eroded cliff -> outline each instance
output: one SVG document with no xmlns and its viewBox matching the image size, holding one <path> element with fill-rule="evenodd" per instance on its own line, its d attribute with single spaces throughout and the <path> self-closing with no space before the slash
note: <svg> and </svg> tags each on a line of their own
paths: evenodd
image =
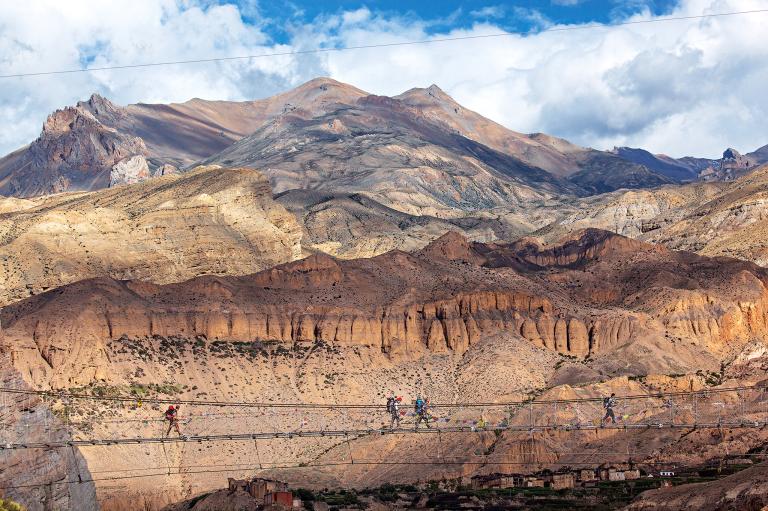
<svg viewBox="0 0 768 511">
<path fill-rule="evenodd" d="M 179 338 L 245 342 L 315 343 L 374 347 L 395 360 L 417 358 L 427 353 L 463 354 L 482 337 L 508 331 L 552 352 L 579 358 L 607 356 L 630 345 L 646 346 L 648 364 L 660 350 L 676 352 L 678 365 L 667 369 L 694 367 L 707 352 L 712 360 L 766 332 L 768 321 L 768 294 L 764 269 L 736 260 L 716 260 L 671 251 L 601 231 L 589 230 L 554 247 L 541 247 L 527 240 L 510 246 L 471 243 L 452 232 L 416 254 L 393 252 L 369 259 L 345 261 L 318 254 L 248 276 L 234 277 L 203 276 L 184 282 L 166 285 L 101 278 L 77 282 L 4 308 L 1 315 L 10 350 L 20 365 L 41 373 L 40 378 L 57 387 L 103 380 L 104 344 L 116 339 Z M 33 347 L 45 363 L 31 362 L 20 347 Z"/>
</svg>

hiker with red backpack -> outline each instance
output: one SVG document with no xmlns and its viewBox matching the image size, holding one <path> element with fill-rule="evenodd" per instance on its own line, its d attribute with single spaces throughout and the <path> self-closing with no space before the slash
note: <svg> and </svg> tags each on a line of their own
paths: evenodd
<svg viewBox="0 0 768 511">
<path fill-rule="evenodd" d="M 387 400 L 387 411 L 391 417 L 390 429 L 394 429 L 395 423 L 399 429 L 400 427 L 400 404 L 403 397 L 391 395 Z"/>
<path fill-rule="evenodd" d="M 175 428 L 176 431 L 180 437 L 182 436 L 179 425 L 179 421 L 178 412 L 180 405 L 170 405 L 165 413 L 165 418 L 168 422 L 168 428 L 165 435 L 166 437 L 170 435 L 171 429 Z"/>
</svg>

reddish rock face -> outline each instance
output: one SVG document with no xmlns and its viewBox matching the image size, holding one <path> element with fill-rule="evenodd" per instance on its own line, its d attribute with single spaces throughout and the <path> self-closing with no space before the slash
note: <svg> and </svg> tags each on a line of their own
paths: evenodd
<svg viewBox="0 0 768 511">
<path fill-rule="evenodd" d="M 25 196 L 55 193 L 70 190 L 85 190 L 107 187 L 110 183 L 110 172 L 113 165 L 126 158 L 138 155 L 147 156 L 148 151 L 142 139 L 120 131 L 102 122 L 95 114 L 117 120 L 124 116 L 120 109 L 105 99 L 95 95 L 90 100 L 55 112 L 49 116 L 44 124 L 40 137 L 31 144 L 27 152 L 15 164 L 16 170 L 11 169 L 12 177 L 0 192 L 7 195 Z"/>
<path fill-rule="evenodd" d="M 767 277 L 764 269 L 738 261 L 715 260 L 671 252 L 603 232 L 588 231 L 553 248 L 469 244 L 452 233 L 416 255 L 394 252 L 370 259 L 340 261 L 321 254 L 245 277 L 201 277 L 183 283 L 160 286 L 100 279 L 79 282 L 10 306 L 1 312 L 10 337 L 32 338 L 50 366 L 67 372 L 86 354 L 96 360 L 102 343 L 119 338 L 174 337 L 248 341 L 267 341 L 372 346 L 394 357 L 417 357 L 426 352 L 462 354 L 486 335 L 509 331 L 544 349 L 579 358 L 604 354 L 632 343 L 646 340 L 685 339 L 714 353 L 765 332 L 768 321 Z M 616 290 L 609 301 L 590 292 L 597 287 L 610 287 Z M 677 275 L 677 281 L 666 277 L 660 269 L 665 268 Z M 73 358 L 72 342 L 85 347 Z"/>
</svg>

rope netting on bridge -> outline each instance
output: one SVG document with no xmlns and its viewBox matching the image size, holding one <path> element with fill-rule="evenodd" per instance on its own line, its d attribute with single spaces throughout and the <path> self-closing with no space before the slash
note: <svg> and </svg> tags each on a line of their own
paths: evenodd
<svg viewBox="0 0 768 511">
<path fill-rule="evenodd" d="M 608 414 L 603 397 L 567 399 L 535 399 L 526 401 L 500 402 L 428 403 L 426 413 L 418 414 L 409 403 L 403 403 L 398 414 L 400 424 L 394 423 L 384 403 L 304 403 L 192 400 L 119 396 L 101 396 L 7 388 L 0 388 L 0 418 L 14 413 L 34 415 L 0 432 L 0 449 L 17 449 L 80 445 L 114 445 L 128 443 L 146 443 L 338 436 L 422 432 L 451 433 L 487 431 L 513 431 L 524 432 L 611 429 L 686 428 L 763 428 L 768 420 L 768 393 L 764 387 L 734 387 L 685 392 L 666 392 L 644 395 L 615 396 Z M 179 434 L 163 414 L 172 403 L 177 410 Z M 427 420 L 417 421 L 424 414 Z"/>
</svg>

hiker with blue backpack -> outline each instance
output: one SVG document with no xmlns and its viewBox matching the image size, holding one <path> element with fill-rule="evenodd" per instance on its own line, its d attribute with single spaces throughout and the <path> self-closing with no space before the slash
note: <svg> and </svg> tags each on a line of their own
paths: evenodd
<svg viewBox="0 0 768 511">
<path fill-rule="evenodd" d="M 420 396 L 418 396 L 414 406 L 414 410 L 416 414 L 416 420 L 414 430 L 418 429 L 419 424 L 423 421 L 428 429 L 429 427 L 430 429 L 429 420 L 430 419 L 428 410 L 429 404 L 429 400 L 425 400 Z"/>
</svg>

